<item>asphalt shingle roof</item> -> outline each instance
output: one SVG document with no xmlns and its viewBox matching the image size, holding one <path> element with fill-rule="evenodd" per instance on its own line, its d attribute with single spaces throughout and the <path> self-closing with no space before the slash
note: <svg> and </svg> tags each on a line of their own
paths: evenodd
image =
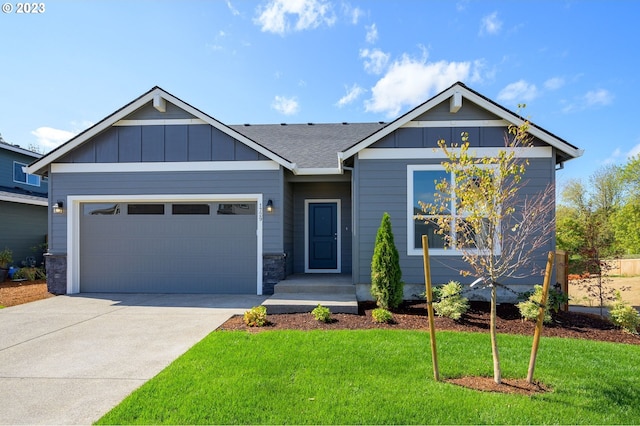
<svg viewBox="0 0 640 426">
<path fill-rule="evenodd" d="M 322 124 L 310 123 L 308 124 L 274 124 L 252 125 L 234 125 L 230 127 L 287 160 L 296 164 L 298 168 L 338 168 L 338 162 L 337 153 L 343 151 L 387 125 L 389 123 L 340 123 Z"/>
</svg>

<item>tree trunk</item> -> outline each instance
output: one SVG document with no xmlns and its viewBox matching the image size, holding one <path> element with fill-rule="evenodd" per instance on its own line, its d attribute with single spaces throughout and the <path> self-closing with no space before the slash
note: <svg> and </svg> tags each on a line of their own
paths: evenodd
<svg viewBox="0 0 640 426">
<path fill-rule="evenodd" d="M 490 325 L 490 330 L 492 351 L 494 372 L 494 380 L 497 384 L 501 384 L 501 372 L 497 339 L 496 321 L 497 315 L 497 287 L 494 283 L 491 289 L 491 302 Z"/>
</svg>

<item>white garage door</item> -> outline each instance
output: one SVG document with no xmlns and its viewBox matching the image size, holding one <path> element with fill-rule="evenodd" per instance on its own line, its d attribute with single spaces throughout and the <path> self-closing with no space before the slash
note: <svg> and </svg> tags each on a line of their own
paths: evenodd
<svg viewBox="0 0 640 426">
<path fill-rule="evenodd" d="M 257 235 L 256 202 L 224 201 L 220 202 L 172 203 L 82 203 L 80 210 L 80 292 L 171 293 L 238 293 L 255 294 L 257 277 Z"/>
</svg>

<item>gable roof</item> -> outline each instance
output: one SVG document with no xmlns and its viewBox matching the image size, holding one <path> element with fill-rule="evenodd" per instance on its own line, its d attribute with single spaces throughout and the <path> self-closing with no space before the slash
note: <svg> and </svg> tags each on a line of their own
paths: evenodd
<svg viewBox="0 0 640 426">
<path fill-rule="evenodd" d="M 172 95 L 159 87 L 155 87 L 94 125 L 34 162 L 28 168 L 28 172 L 34 174 L 46 174 L 48 165 L 75 149 L 87 141 L 136 111 L 151 102 L 160 103 L 164 100 L 175 105 L 208 124 L 232 137 L 286 168 L 293 169 L 294 165 L 286 159 L 276 154 L 260 144 L 183 101 Z"/>
<path fill-rule="evenodd" d="M 514 125 L 519 126 L 527 120 L 468 87 L 460 82 L 458 82 L 400 117 L 388 125 L 353 145 L 338 155 L 344 160 L 353 156 L 399 128 L 457 94 L 461 96 L 460 103 L 465 98 L 504 120 Z M 582 150 L 540 127 L 529 122 L 529 134 L 545 142 L 560 151 L 562 159 L 558 162 L 579 157 L 583 154 Z"/>
<path fill-rule="evenodd" d="M 344 161 L 442 103 L 454 97 L 461 102 L 466 99 L 507 122 L 518 126 L 524 123 L 525 119 L 466 86 L 462 82 L 458 82 L 390 123 L 379 122 L 375 123 L 292 124 L 226 125 L 170 94 L 157 86 L 31 164 L 27 169 L 31 174 L 46 174 L 49 165 L 134 112 L 151 102 L 160 104 L 166 100 L 206 123 L 223 132 L 296 174 L 342 174 Z M 533 123 L 529 123 L 529 133 L 558 150 L 557 163 L 583 155 L 582 150 Z"/>
<path fill-rule="evenodd" d="M 339 123 L 319 124 L 315 123 L 301 124 L 233 125 L 229 127 L 252 139 L 258 141 L 270 150 L 294 163 L 293 172 L 297 174 L 318 174 L 341 173 L 341 165 L 339 160 L 338 153 L 352 146 L 355 141 L 361 140 L 384 127 L 385 123 Z"/>
</svg>

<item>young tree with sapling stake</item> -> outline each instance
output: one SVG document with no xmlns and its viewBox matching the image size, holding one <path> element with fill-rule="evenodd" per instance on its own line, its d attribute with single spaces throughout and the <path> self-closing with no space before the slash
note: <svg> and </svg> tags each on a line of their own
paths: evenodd
<svg viewBox="0 0 640 426">
<path fill-rule="evenodd" d="M 376 300 L 378 307 L 385 309 L 394 309 L 402 302 L 403 296 L 403 289 L 402 274 L 399 263 L 399 255 L 394 242 L 394 238 L 389 214 L 385 212 L 382 218 L 380 226 L 377 232 L 374 250 L 371 265 L 371 294 Z"/>
<path fill-rule="evenodd" d="M 490 331 L 495 382 L 500 384 L 502 380 L 496 326 L 497 288 L 504 279 L 515 279 L 542 273 L 545 267 L 541 265 L 546 249 L 551 247 L 550 242 L 554 227 L 555 194 L 553 185 L 526 196 L 518 194 L 527 183 L 523 180 L 528 163 L 526 149 L 532 147 L 532 137 L 528 134 L 529 122 L 524 122 L 519 126 L 510 126 L 504 140 L 506 146 L 493 157 L 474 157 L 467 133 L 462 132 L 462 143 L 448 146 L 444 140 L 437 142 L 447 158 L 441 165 L 450 177 L 437 182 L 433 202 L 421 203 L 422 213 L 419 218 L 436 225 L 438 234 L 443 238 L 446 248 L 457 250 L 469 267 L 459 272 L 464 276 L 472 276 L 484 281 L 491 291 Z"/>
</svg>

